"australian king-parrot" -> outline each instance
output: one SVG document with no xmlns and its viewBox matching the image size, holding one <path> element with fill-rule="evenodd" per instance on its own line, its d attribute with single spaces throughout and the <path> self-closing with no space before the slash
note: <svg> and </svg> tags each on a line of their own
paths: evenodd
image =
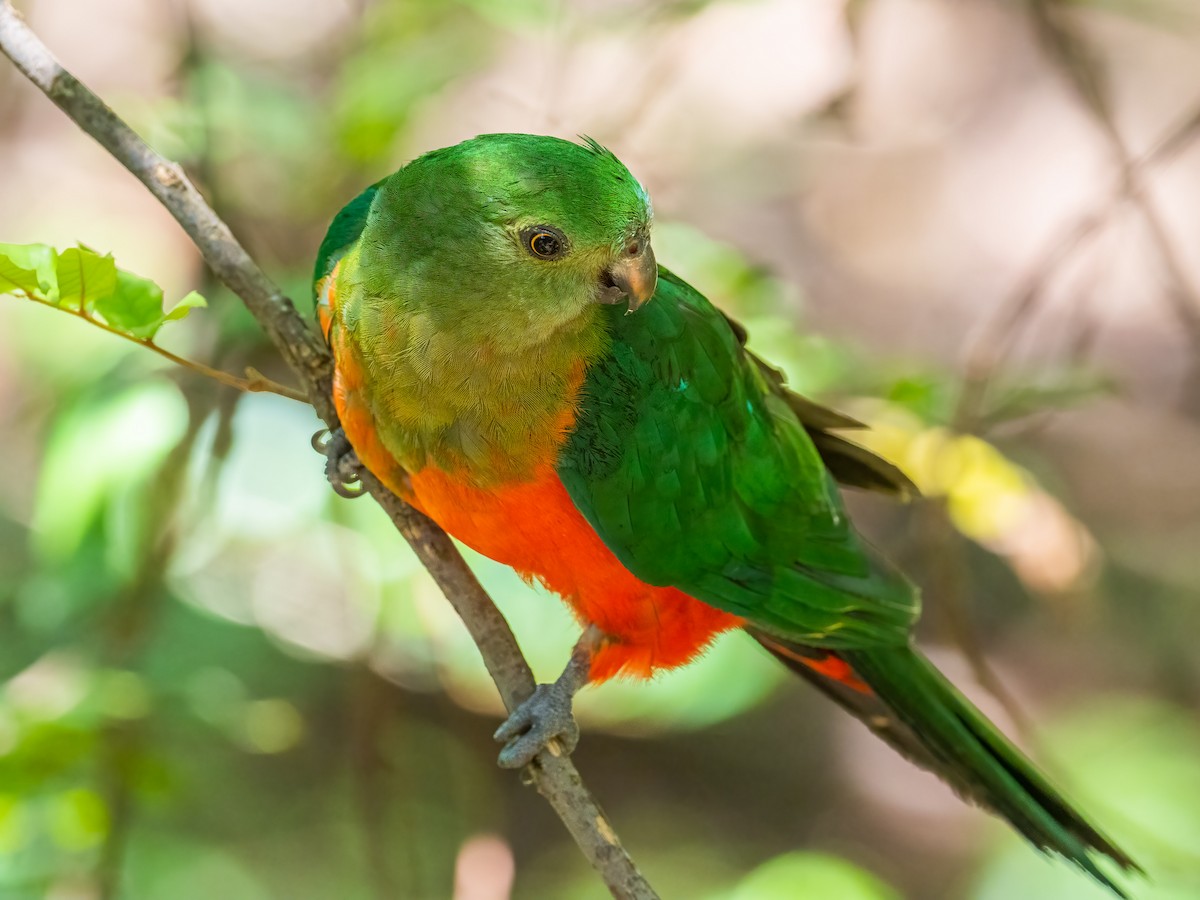
<svg viewBox="0 0 1200 900">
<path fill-rule="evenodd" d="M 740 628 L 910 759 L 940 776 L 962 795 L 1003 817 L 1035 847 L 1066 858 L 1120 894 L 1096 858 L 1134 869 L 1133 861 L 1069 804 L 1038 770 L 911 645 L 910 634 L 919 613 L 919 591 L 858 535 L 846 514 L 838 483 L 905 495 L 913 486 L 895 467 L 837 434 L 860 423 L 790 392 L 779 372 L 745 348 L 745 330 L 656 260 L 651 245 L 652 207 L 646 191 L 615 156 L 597 143 L 523 134 L 492 134 L 425 154 L 361 193 L 336 216 L 321 247 L 315 275 L 318 318 L 336 360 L 334 395 L 345 440 L 369 472 L 463 543 L 544 585 L 568 602 L 584 631 L 561 678 L 539 689 L 498 731 L 503 766 L 523 766 L 554 737 L 571 749 L 577 737 L 570 701 L 581 686 L 618 676 L 642 678 L 693 661 L 721 633 Z"/>
</svg>

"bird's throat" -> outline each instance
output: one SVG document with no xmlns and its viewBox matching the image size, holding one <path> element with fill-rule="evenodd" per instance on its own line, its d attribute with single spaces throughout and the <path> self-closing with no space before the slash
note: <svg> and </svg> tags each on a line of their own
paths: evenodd
<svg viewBox="0 0 1200 900">
<path fill-rule="evenodd" d="M 516 347 L 494 335 L 449 326 L 392 307 L 388 314 L 373 319 L 366 310 L 357 330 L 358 356 L 367 369 L 364 384 L 382 442 L 407 471 L 415 473 L 431 465 L 480 487 L 517 483 L 533 478 L 537 469 L 555 461 L 562 444 L 574 423 L 576 406 L 587 368 L 607 347 L 607 334 L 601 317 L 587 313 L 539 341 Z M 383 335 L 390 337 L 386 349 L 371 344 Z"/>
</svg>

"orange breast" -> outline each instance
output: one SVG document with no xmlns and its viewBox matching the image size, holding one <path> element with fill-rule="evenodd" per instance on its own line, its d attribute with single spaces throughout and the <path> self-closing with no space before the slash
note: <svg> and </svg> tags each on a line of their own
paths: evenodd
<svg viewBox="0 0 1200 900">
<path fill-rule="evenodd" d="M 366 396 L 362 370 L 353 346 L 337 324 L 336 270 L 319 287 L 321 327 L 335 355 L 334 399 L 342 426 L 361 462 L 389 488 L 429 516 L 454 537 L 488 557 L 513 567 L 526 578 L 535 579 L 568 601 L 582 625 L 595 624 L 611 639 L 597 654 L 590 669 L 592 680 L 599 681 L 618 675 L 649 677 L 656 669 L 676 667 L 691 661 L 721 632 L 742 625 L 741 619 L 709 606 L 673 588 L 654 587 L 638 579 L 611 553 L 574 505 L 549 461 L 528 481 L 483 490 L 454 475 L 429 466 L 416 473 L 406 473 L 380 440 Z M 566 408 L 553 430 L 564 435 L 573 422 L 573 412 Z"/>
<path fill-rule="evenodd" d="M 447 473 L 429 467 L 409 477 L 414 502 L 449 533 L 482 554 L 513 567 L 524 576 L 534 578 L 568 601 L 582 624 L 593 623 L 613 639 L 594 659 L 591 674 L 594 681 L 620 675 L 648 677 L 657 669 L 684 665 L 702 651 L 718 633 L 741 625 L 741 620 L 669 587 L 654 587 L 636 578 L 614 556 L 575 507 L 554 469 L 547 464 L 528 482 L 484 490 L 466 484 Z"/>
</svg>

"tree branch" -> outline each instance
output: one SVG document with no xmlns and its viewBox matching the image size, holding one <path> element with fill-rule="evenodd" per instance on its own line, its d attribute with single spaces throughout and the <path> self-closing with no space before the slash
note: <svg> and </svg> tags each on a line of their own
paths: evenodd
<svg viewBox="0 0 1200 900">
<path fill-rule="evenodd" d="M 0 51 L 77 124 L 138 178 L 180 223 L 215 274 L 239 296 L 298 377 L 318 415 L 332 428 L 338 425 L 331 394 L 333 363 L 328 349 L 279 288 L 270 281 L 192 185 L 181 168 L 155 152 L 97 96 L 65 70 L 13 9 L 9 0 L 0 0 Z M 534 679 L 507 624 L 444 532 L 364 472 L 363 483 L 413 548 L 466 625 L 509 710 L 533 693 Z M 614 897 L 624 900 L 657 900 L 657 896 L 628 855 L 569 758 L 551 746 L 527 768 L 533 784 L 551 805 L 594 868 L 599 872 Z"/>
<path fill-rule="evenodd" d="M 1117 124 L 1102 72 L 1085 42 L 1070 23 L 1068 11 L 1056 8 L 1057 0 L 1036 0 L 1031 7 L 1036 27 L 1051 58 L 1095 121 L 1121 175 L 1120 189 L 1123 196 L 1140 211 L 1170 282 L 1166 296 L 1193 343 L 1193 348 L 1200 352 L 1200 294 L 1192 284 L 1152 194 L 1144 166 L 1134 159 Z M 1174 153 L 1195 136 L 1195 118 L 1192 114 L 1173 134 L 1158 144 L 1164 151 Z"/>
<path fill-rule="evenodd" d="M 1100 201 L 1066 222 L 1014 290 L 1005 299 L 968 350 L 962 391 L 951 419 L 956 430 L 968 432 L 978 428 L 981 407 L 992 377 L 1032 319 L 1032 312 L 1044 300 L 1051 277 L 1093 241 L 1130 202 L 1136 202 L 1141 186 L 1152 171 L 1168 165 L 1200 137 L 1200 104 L 1158 138 L 1140 157 L 1126 159 L 1110 189 Z M 1196 347 L 1200 349 L 1200 301 L 1181 308 L 1178 304 L 1187 299 L 1174 285 L 1170 296 Z M 1168 244 L 1163 252 L 1171 272 L 1180 272 L 1181 268 Z M 1151 232 L 1156 243 L 1162 232 Z"/>
</svg>

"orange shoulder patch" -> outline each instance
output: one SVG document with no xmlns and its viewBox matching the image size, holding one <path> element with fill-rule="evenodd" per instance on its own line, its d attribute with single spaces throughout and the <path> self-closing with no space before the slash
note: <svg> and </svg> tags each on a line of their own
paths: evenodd
<svg viewBox="0 0 1200 900">
<path fill-rule="evenodd" d="M 321 331 L 327 342 L 330 341 L 330 332 L 337 309 L 336 302 L 336 279 L 340 266 L 340 260 L 328 275 L 318 281 L 316 287 L 316 313 Z"/>
</svg>

